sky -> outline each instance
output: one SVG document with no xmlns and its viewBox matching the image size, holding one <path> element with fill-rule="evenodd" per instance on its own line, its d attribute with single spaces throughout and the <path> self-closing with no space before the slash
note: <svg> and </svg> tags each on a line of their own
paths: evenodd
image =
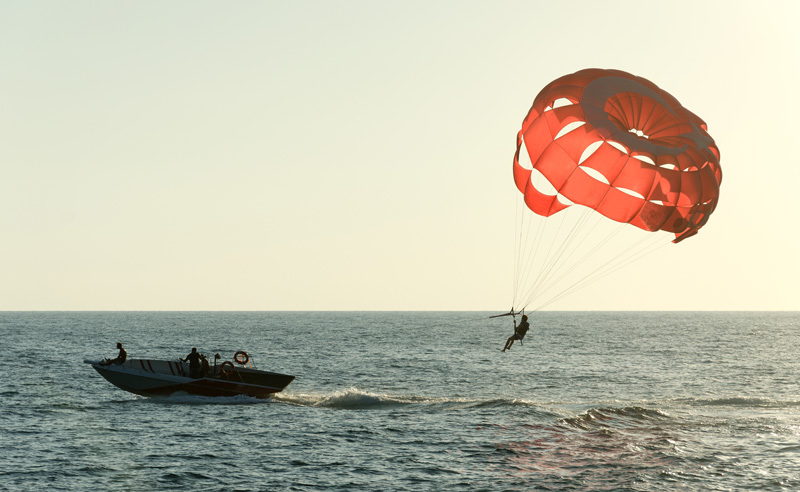
<svg viewBox="0 0 800 492">
<path fill-rule="evenodd" d="M 511 173 L 516 133 L 537 92 L 555 78 L 588 67 L 622 69 L 653 81 L 705 121 L 721 152 L 723 178 L 718 209 L 697 236 L 659 251 L 547 306 L 553 310 L 799 310 L 800 236 L 797 223 L 800 158 L 794 150 L 800 102 L 800 3 L 791 1 L 556 2 L 534 1 L 301 1 L 287 2 L 131 1 L 5 1 L 0 6 L 0 310 L 507 310 L 512 300 L 516 190 Z"/>
</svg>

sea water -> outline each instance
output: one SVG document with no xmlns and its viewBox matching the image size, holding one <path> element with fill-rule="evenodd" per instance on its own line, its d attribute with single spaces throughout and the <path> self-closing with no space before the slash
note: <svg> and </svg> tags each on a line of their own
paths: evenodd
<svg viewBox="0 0 800 492">
<path fill-rule="evenodd" d="M 509 318 L 487 319 L 488 312 L 50 312 L 22 313 L 0 312 L 0 402 L 0 490 L 370 490 L 521 491 L 532 490 L 800 490 L 800 313 L 723 312 L 533 312 L 528 337 L 506 354 L 499 350 L 513 329 Z M 81 360 L 115 356 L 117 341 L 125 344 L 129 357 L 172 359 L 186 355 L 193 346 L 210 355 L 219 352 L 228 358 L 241 348 L 253 354 L 258 368 L 299 376 L 281 395 L 266 401 L 246 397 L 210 398 L 179 394 L 163 398 L 143 398 L 115 388 Z"/>
</svg>

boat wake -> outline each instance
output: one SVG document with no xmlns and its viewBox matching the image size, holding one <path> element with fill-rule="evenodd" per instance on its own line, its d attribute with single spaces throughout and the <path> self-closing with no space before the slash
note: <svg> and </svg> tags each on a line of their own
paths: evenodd
<svg viewBox="0 0 800 492">
<path fill-rule="evenodd" d="M 169 395 L 150 397 L 138 397 L 134 400 L 126 400 L 129 401 L 134 401 L 158 404 L 201 405 L 245 405 L 269 403 L 269 399 L 261 399 L 245 395 L 227 396 L 207 396 L 195 395 L 183 392 L 177 392 Z"/>
<path fill-rule="evenodd" d="M 433 397 L 414 395 L 392 395 L 385 393 L 375 393 L 352 387 L 347 389 L 330 393 L 281 393 L 273 396 L 271 400 L 298 406 L 356 410 L 397 408 L 407 406 L 416 406 L 447 410 L 474 408 L 517 407 L 528 407 L 535 409 L 544 410 L 544 405 L 540 403 L 522 399 L 486 399 L 451 397 Z"/>
<path fill-rule="evenodd" d="M 363 409 L 386 408 L 422 403 L 426 403 L 429 399 L 412 396 L 395 396 L 364 391 L 357 388 L 350 388 L 345 390 L 319 394 L 311 393 L 285 393 L 274 395 L 272 400 L 299 406 L 350 409 Z"/>
</svg>

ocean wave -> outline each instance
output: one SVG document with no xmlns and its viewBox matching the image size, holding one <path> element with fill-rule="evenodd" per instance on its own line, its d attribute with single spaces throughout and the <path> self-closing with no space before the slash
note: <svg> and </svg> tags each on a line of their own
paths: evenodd
<svg viewBox="0 0 800 492">
<path fill-rule="evenodd" d="M 444 409 L 488 408 L 520 406 L 524 407 L 541 408 L 539 403 L 522 399 L 483 399 L 452 397 L 432 397 L 416 395 L 395 395 L 367 391 L 354 387 L 343 390 L 327 393 L 316 394 L 308 393 L 282 393 L 273 396 L 273 400 L 289 404 L 301 406 L 347 409 L 353 410 L 391 408 L 416 405 Z"/>
<path fill-rule="evenodd" d="M 187 404 L 206 405 L 210 404 L 223 405 L 241 405 L 269 403 L 269 399 L 261 399 L 245 395 L 227 396 L 206 396 L 194 395 L 183 392 L 177 392 L 165 396 L 141 397 L 131 400 L 127 400 L 124 402 L 133 402 L 163 404 Z"/>
<path fill-rule="evenodd" d="M 273 400 L 300 406 L 321 407 L 347 409 L 367 409 L 393 407 L 417 404 L 428 404 L 437 403 L 447 399 L 428 398 L 420 396 L 395 396 L 383 393 L 375 393 L 354 388 L 349 388 L 344 390 L 321 394 L 303 393 L 282 393 L 273 396 Z"/>
<path fill-rule="evenodd" d="M 732 396 L 734 397 L 710 398 L 684 398 L 675 400 L 675 401 L 695 406 L 722 406 L 745 407 L 763 407 L 774 408 L 793 407 L 800 406 L 800 401 L 788 400 L 783 401 L 760 397 Z"/>
<path fill-rule="evenodd" d="M 657 409 L 652 409 L 636 406 L 628 406 L 624 407 L 612 407 L 590 408 L 583 413 L 577 416 L 560 419 L 561 423 L 571 427 L 586 430 L 599 427 L 604 428 L 613 427 L 633 422 L 652 421 L 664 420 L 671 417 L 666 413 Z"/>
<path fill-rule="evenodd" d="M 219 405 L 260 404 L 276 402 L 299 406 L 328 408 L 352 410 L 392 408 L 406 406 L 425 406 L 442 410 L 452 410 L 476 408 L 526 407 L 552 413 L 543 408 L 541 403 L 523 399 L 502 398 L 486 399 L 454 397 L 433 397 L 417 395 L 397 395 L 373 392 L 353 387 L 327 393 L 295 393 L 285 392 L 273 394 L 270 399 L 261 399 L 244 395 L 225 397 L 217 397 L 194 395 L 183 392 L 178 392 L 163 396 L 144 397 L 138 396 L 132 399 L 116 400 L 109 402 L 116 404 L 176 404 L 203 405 L 214 404 Z"/>
</svg>

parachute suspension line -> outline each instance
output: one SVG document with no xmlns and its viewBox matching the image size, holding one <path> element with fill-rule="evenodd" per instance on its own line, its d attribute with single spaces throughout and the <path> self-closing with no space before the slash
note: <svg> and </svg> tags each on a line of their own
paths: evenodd
<svg viewBox="0 0 800 492">
<path fill-rule="evenodd" d="M 519 269 L 520 281 L 519 287 L 524 287 L 526 281 L 525 276 L 526 271 L 525 266 L 527 264 L 530 253 L 530 249 L 529 247 L 530 241 L 529 239 L 533 222 L 533 218 L 523 210 L 522 220 L 524 225 L 525 233 L 520 244 L 519 255 L 520 253 L 520 262 L 518 266 Z M 516 307 L 518 299 L 516 297 L 514 304 Z M 536 226 L 541 225 L 537 221 Z"/>
<path fill-rule="evenodd" d="M 627 254 L 632 250 L 637 250 L 640 246 L 651 238 L 645 237 L 632 245 L 624 249 L 592 271 L 569 286 L 556 296 L 569 294 L 577 290 L 614 271 L 632 262 L 632 255 Z M 555 301 L 548 301 L 549 304 Z"/>
<path fill-rule="evenodd" d="M 586 208 L 573 225 L 562 241 L 560 246 L 538 282 L 530 289 L 526 298 L 525 306 L 527 306 L 534 294 L 550 287 L 549 281 L 554 273 L 561 270 L 562 260 L 566 261 L 579 246 L 581 244 L 574 239 L 581 236 L 585 222 L 590 215 L 590 209 Z"/>
<path fill-rule="evenodd" d="M 520 204 L 521 214 L 518 219 L 520 225 L 525 231 L 524 235 L 520 235 L 520 240 L 516 253 L 519 259 L 516 268 L 516 275 L 517 285 L 515 291 L 513 306 L 517 306 L 519 299 L 520 289 L 524 287 L 525 283 L 525 266 L 529 260 L 531 246 L 532 242 L 528 240 L 533 226 L 532 214 L 527 212 L 524 202 Z M 541 224 L 540 222 L 536 222 L 537 231 Z M 533 234 L 538 236 L 538 232 Z"/>
<path fill-rule="evenodd" d="M 575 271 L 588 259 L 600 255 L 606 245 L 608 245 L 621 231 L 622 227 L 614 227 L 609 233 L 594 244 L 589 241 L 598 225 L 602 223 L 604 219 L 600 214 L 593 214 L 594 218 L 594 223 L 586 232 L 583 237 L 574 248 L 570 256 L 574 255 L 582 245 L 586 250 L 577 261 L 574 262 L 569 268 L 565 268 L 559 277 L 551 284 L 550 288 L 541 292 L 537 295 L 530 298 L 528 304 L 532 304 L 542 296 L 547 290 L 551 290 L 556 288 Z M 579 278 L 572 283 L 578 282 L 583 279 Z"/>
<path fill-rule="evenodd" d="M 541 218 L 540 223 L 544 224 L 544 230 L 541 236 L 551 238 L 545 254 L 538 258 L 531 258 L 531 260 L 526 266 L 526 273 L 529 277 L 535 273 L 533 280 L 525 283 L 526 288 L 520 302 L 523 307 L 528 304 L 528 298 L 542 285 L 547 273 L 552 267 L 558 257 L 558 253 L 563 245 L 564 240 L 561 236 L 561 230 L 564 229 L 565 217 L 567 216 L 563 216 L 557 223 L 555 234 L 553 234 L 551 222 L 545 218 Z"/>
<path fill-rule="evenodd" d="M 616 266 L 603 273 L 601 277 L 609 275 L 627 266 L 632 264 L 653 253 L 665 247 L 671 243 L 669 242 L 664 242 L 660 241 L 651 241 L 642 248 L 634 252 L 632 256 L 629 260 L 620 263 Z"/>
<path fill-rule="evenodd" d="M 520 286 L 521 278 L 520 266 L 524 260 L 522 254 L 527 234 L 527 229 L 531 226 L 527 222 L 523 204 L 516 200 L 515 203 L 516 216 L 515 221 L 515 244 L 514 255 L 515 259 L 514 266 L 514 294 L 512 300 L 512 307 L 515 306 Z"/>
<path fill-rule="evenodd" d="M 571 273 L 583 260 L 602 247 L 613 236 L 618 233 L 614 230 L 607 238 L 606 240 L 601 240 L 595 247 L 590 249 L 580 258 L 563 274 L 554 281 L 555 284 L 559 283 L 562 279 Z M 588 228 L 583 236 L 570 253 L 567 260 L 570 260 L 578 250 L 580 245 L 585 244 L 589 238 L 593 237 L 592 233 L 602 221 L 602 217 L 598 214 L 591 214 L 594 218 L 594 223 Z"/>
<path fill-rule="evenodd" d="M 620 263 L 616 266 L 606 270 L 600 273 L 593 278 L 585 280 L 587 281 L 580 285 L 576 285 L 537 307 L 534 311 L 539 310 L 555 302 L 561 298 L 593 283 L 598 280 L 615 272 L 622 268 L 638 261 L 658 250 L 670 243 L 658 243 L 653 247 L 640 253 L 633 259 Z"/>
<path fill-rule="evenodd" d="M 592 283 L 603 276 L 599 272 L 603 271 L 603 267 L 607 267 L 607 262 L 594 270 L 590 274 L 583 277 L 573 283 L 560 291 L 548 299 L 536 305 L 537 306 L 529 311 L 538 311 L 562 298 L 571 294 Z"/>
<path fill-rule="evenodd" d="M 526 306 L 533 304 L 538 299 L 550 290 L 559 286 L 563 280 L 573 273 L 578 265 L 594 253 L 601 249 L 603 245 L 619 232 L 616 228 L 608 237 L 593 246 L 576 261 L 570 264 L 570 261 L 575 255 L 581 247 L 586 247 L 587 240 L 592 237 L 592 233 L 602 221 L 603 217 L 592 210 L 587 208 L 574 227 L 577 232 L 573 239 L 565 242 L 563 262 L 564 267 L 553 268 L 549 283 L 543 285 L 536 291 L 531 291 L 526 301 Z M 589 221 L 594 221 L 591 226 L 584 225 Z M 555 278 L 551 277 L 556 274 Z"/>
<path fill-rule="evenodd" d="M 585 223 L 596 215 L 593 210 L 581 207 L 580 214 L 575 221 L 571 216 L 572 225 L 564 236 L 557 234 L 553 237 L 558 247 L 556 251 L 546 257 L 543 261 L 536 265 L 539 275 L 536 282 L 531 284 L 522 300 L 524 301 L 523 308 L 530 304 L 531 299 L 538 296 L 542 292 L 551 289 L 553 275 L 562 271 L 562 265 L 569 260 L 580 246 L 579 240 L 586 230 Z M 529 271 L 534 269 L 529 267 Z"/>
<path fill-rule="evenodd" d="M 593 244 L 594 232 L 605 218 L 592 209 L 583 207 L 568 217 L 569 213 L 562 214 L 562 219 L 555 221 L 532 214 L 525 214 L 525 207 L 521 205 L 517 219 L 520 228 L 514 237 L 518 241 L 515 259 L 516 270 L 513 306 L 518 310 L 532 306 L 537 310 L 637 260 L 649 252 L 640 255 L 641 250 L 635 250 L 649 238 L 645 238 L 621 251 L 606 250 L 607 245 L 623 231 L 626 224 L 619 224 Z M 616 255 L 581 278 L 573 279 L 568 278 L 591 257 L 603 257 L 602 252 Z M 542 244 L 549 239 L 547 254 L 537 263 Z M 536 280 L 531 284 L 526 281 L 536 272 Z M 527 241 L 533 229 L 537 231 L 531 241 Z M 535 227 L 531 225 L 531 220 L 537 220 Z M 552 229 L 557 225 L 556 233 L 552 235 Z"/>
<path fill-rule="evenodd" d="M 517 223 L 519 227 L 518 241 L 515 253 L 516 257 L 515 274 L 516 285 L 514 289 L 515 293 L 512 305 L 517 306 L 519 291 L 526 283 L 526 268 L 523 266 L 528 263 L 528 259 L 530 255 L 529 238 L 534 220 L 537 216 L 530 213 L 526 213 L 524 202 L 522 204 L 518 204 L 520 208 L 520 213 L 517 219 Z M 537 231 L 536 235 L 539 236 L 538 229 L 541 229 L 542 221 L 536 221 Z"/>
<path fill-rule="evenodd" d="M 512 310 L 516 300 L 519 282 L 518 266 L 519 258 L 518 250 L 519 251 L 518 231 L 519 227 L 520 208 L 519 200 L 514 196 L 513 204 L 515 212 L 514 228 L 513 233 L 513 247 L 512 254 L 514 259 L 513 263 L 512 278 Z"/>
<path fill-rule="evenodd" d="M 547 251 L 543 258 L 541 268 L 537 268 L 538 272 L 526 294 L 520 301 L 524 301 L 530 296 L 529 292 L 536 289 L 536 287 L 540 282 L 541 277 L 547 266 L 550 263 L 553 256 L 552 251 L 557 242 L 561 230 L 565 220 L 566 214 L 562 214 L 561 218 L 558 222 L 558 226 L 555 233 L 551 237 Z M 531 270 L 530 264 L 526 270 L 526 274 Z M 526 283 L 522 285 L 527 285 L 527 280 L 528 276 L 526 275 L 525 278 Z M 548 222 L 545 217 L 541 222 Z"/>
<path fill-rule="evenodd" d="M 611 274 L 647 256 L 669 244 L 663 242 L 663 238 L 657 237 L 656 242 L 651 238 L 644 238 L 633 245 L 622 251 L 587 275 L 572 284 L 531 311 L 537 311 L 576 291 L 593 283 L 598 280 Z M 630 250 L 634 250 L 634 254 L 626 255 Z M 642 243 L 647 243 L 641 249 Z"/>
<path fill-rule="evenodd" d="M 536 221 L 536 228 L 533 240 L 526 244 L 527 251 L 524 262 L 521 267 L 522 277 L 521 287 L 522 289 L 515 305 L 524 305 L 534 282 L 530 280 L 535 270 L 541 277 L 542 269 L 542 264 L 547 263 L 550 253 L 559 239 L 551 233 L 557 221 L 546 220 L 549 218 L 527 213 L 532 219 Z M 549 248 L 543 247 L 547 237 L 551 239 Z M 558 221 L 559 227 L 563 222 L 563 220 Z M 547 256 L 543 253 L 546 248 Z"/>
<path fill-rule="evenodd" d="M 526 240 L 521 246 L 526 252 L 520 269 L 521 281 L 520 285 L 523 289 L 528 283 L 528 278 L 532 269 L 531 267 L 538 255 L 543 235 L 542 233 L 548 222 L 542 217 L 532 214 L 523 214 L 529 218 L 528 223 L 530 229 L 530 222 L 535 220 L 536 228 L 534 235 L 535 239 L 527 242 L 527 235 Z M 523 303 L 526 297 L 515 297 L 515 306 Z"/>
</svg>

